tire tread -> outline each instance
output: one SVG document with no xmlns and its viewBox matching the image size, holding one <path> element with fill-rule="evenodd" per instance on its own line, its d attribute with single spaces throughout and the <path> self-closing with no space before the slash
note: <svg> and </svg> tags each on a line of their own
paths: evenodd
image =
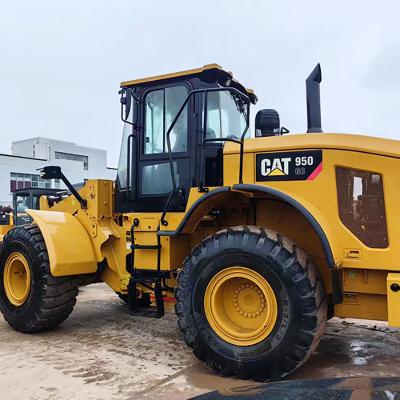
<svg viewBox="0 0 400 400">
<path fill-rule="evenodd" d="M 223 242 L 230 246 L 236 239 L 243 247 L 253 241 L 255 247 L 260 248 L 274 260 L 280 259 L 280 264 L 287 275 L 290 284 L 297 287 L 301 294 L 298 299 L 301 304 L 303 316 L 299 334 L 295 339 L 289 353 L 279 366 L 265 365 L 266 370 L 271 370 L 269 374 L 271 380 L 280 379 L 286 376 L 302 365 L 314 352 L 324 331 L 327 313 L 327 304 L 324 286 L 318 270 L 312 261 L 301 248 L 288 238 L 271 230 L 254 226 L 239 226 L 222 230 L 203 240 L 201 244 L 194 248 L 191 253 L 183 262 L 183 267 L 179 273 L 175 290 L 176 304 L 175 309 L 178 319 L 178 326 L 183 334 L 185 342 L 194 349 L 194 353 L 201 359 L 205 359 L 208 366 L 216 372 L 222 375 L 234 375 L 238 377 L 245 377 L 257 380 L 264 380 L 263 376 L 252 374 L 239 363 L 235 363 L 229 360 L 218 358 L 211 352 L 201 348 L 203 342 L 197 329 L 191 311 L 191 300 L 192 281 L 199 259 L 206 256 L 211 248 L 219 248 Z"/>
<path fill-rule="evenodd" d="M 31 306 L 28 317 L 23 319 L 19 319 L 9 312 L 7 308 L 2 306 L 2 310 L 5 320 L 16 330 L 25 333 L 33 333 L 52 329 L 64 321 L 70 315 L 76 302 L 76 298 L 78 294 L 78 287 L 82 278 L 78 276 L 70 277 L 55 277 L 51 275 L 48 253 L 44 239 L 37 225 L 31 224 L 13 228 L 5 235 L 3 243 L 3 250 L 7 245 L 12 246 L 13 241 L 19 241 L 32 250 L 35 258 L 35 265 L 31 267 L 36 269 L 37 278 L 40 286 L 38 295 Z"/>
</svg>

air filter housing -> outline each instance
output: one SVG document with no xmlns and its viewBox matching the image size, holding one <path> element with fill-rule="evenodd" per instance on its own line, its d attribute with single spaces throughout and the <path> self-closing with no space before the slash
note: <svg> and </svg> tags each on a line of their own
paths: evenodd
<svg viewBox="0 0 400 400">
<path fill-rule="evenodd" d="M 281 134 L 280 129 L 280 120 L 279 115 L 277 111 L 273 109 L 264 109 L 257 112 L 255 119 L 255 137 L 261 137 L 276 136 Z"/>
</svg>

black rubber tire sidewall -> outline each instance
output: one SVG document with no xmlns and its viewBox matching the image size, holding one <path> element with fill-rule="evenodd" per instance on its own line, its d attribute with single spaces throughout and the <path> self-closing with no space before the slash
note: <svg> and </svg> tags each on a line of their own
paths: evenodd
<svg viewBox="0 0 400 400">
<path fill-rule="evenodd" d="M 326 316 L 326 297 L 322 281 L 316 268 L 302 250 L 288 239 L 255 227 L 238 227 L 219 232 L 203 241 L 185 260 L 182 274 L 178 278 L 176 311 L 179 318 L 178 324 L 185 336 L 185 340 L 193 349 L 198 358 L 205 361 L 214 370 L 223 375 L 235 375 L 242 378 L 250 378 L 260 381 L 281 379 L 299 367 L 313 352 L 324 329 Z M 204 312 L 204 299 L 206 287 L 212 278 L 221 270 L 235 266 L 242 266 L 252 269 L 265 278 L 274 291 L 278 305 L 278 317 L 274 328 L 267 338 L 253 346 L 237 346 L 227 342 L 217 335 L 209 324 Z"/>
<path fill-rule="evenodd" d="M 3 246 L 0 256 L 0 309 L 7 321 L 15 330 L 26 333 L 32 333 L 51 329 L 63 322 L 71 313 L 75 304 L 78 293 L 78 285 L 81 280 L 80 276 L 56 277 L 51 275 L 48 255 L 44 238 L 36 224 L 14 227 L 4 236 Z M 8 299 L 4 289 L 2 269 L 6 260 L 14 252 L 18 252 L 26 259 L 31 273 L 31 287 L 27 298 L 21 306 L 14 306 Z"/>
<path fill-rule="evenodd" d="M 204 295 L 209 281 L 220 271 L 227 268 L 237 266 L 246 267 L 255 271 L 265 278 L 272 288 L 275 294 L 278 305 L 278 317 L 274 328 L 269 337 L 260 343 L 255 345 L 242 347 L 240 357 L 243 363 L 249 362 L 253 364 L 257 359 L 264 358 L 267 354 L 273 359 L 273 352 L 279 351 L 280 345 L 285 337 L 286 332 L 289 325 L 292 312 L 289 299 L 289 293 L 273 269 L 266 268 L 262 258 L 257 258 L 252 254 L 236 251 L 238 250 L 227 250 L 221 257 L 206 259 L 197 267 L 198 275 L 196 283 L 193 289 L 192 302 L 194 320 L 201 335 L 201 338 L 205 340 L 204 344 L 212 348 L 214 352 L 221 354 L 225 358 L 234 358 L 234 354 L 237 353 L 237 347 L 230 344 L 219 337 L 213 330 L 209 324 L 204 311 Z"/>
<path fill-rule="evenodd" d="M 25 325 L 25 320 L 30 320 L 33 313 L 32 309 L 40 306 L 40 294 L 41 288 L 40 277 L 40 270 L 39 266 L 35 265 L 35 259 L 32 248 L 22 241 L 18 239 L 4 245 L 1 253 L 0 262 L 1 269 L 0 276 L 0 307 L 3 313 L 7 313 L 7 319 L 11 322 L 20 325 Z M 29 295 L 25 302 L 20 306 L 13 305 L 8 299 L 4 289 L 3 268 L 6 260 L 14 252 L 20 253 L 26 260 L 30 269 L 31 283 Z"/>
</svg>

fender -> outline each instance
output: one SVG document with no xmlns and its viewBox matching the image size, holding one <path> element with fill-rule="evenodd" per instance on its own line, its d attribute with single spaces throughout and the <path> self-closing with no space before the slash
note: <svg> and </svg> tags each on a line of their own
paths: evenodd
<svg viewBox="0 0 400 400">
<path fill-rule="evenodd" d="M 231 187 L 227 186 L 212 190 L 194 202 L 192 206 L 186 212 L 185 216 L 176 230 L 162 230 L 158 232 L 158 236 L 176 236 L 186 231 L 191 224 L 196 214 L 201 213 L 206 210 L 222 195 L 226 195 L 230 192 L 267 193 L 276 197 L 286 202 L 295 208 L 307 219 L 321 241 L 327 264 L 330 269 L 336 269 L 343 261 L 341 257 L 342 251 L 337 237 L 328 220 L 310 203 L 302 199 L 296 199 L 288 194 L 277 189 L 266 186 L 251 184 L 236 184 Z"/>
<path fill-rule="evenodd" d="M 34 210 L 26 210 L 38 226 L 44 238 L 48 253 L 50 265 L 50 271 L 53 276 L 64 276 L 93 273 L 97 271 L 97 261 L 94 249 L 89 235 L 81 223 L 71 214 L 64 212 L 56 211 Z"/>
<path fill-rule="evenodd" d="M 293 197 L 289 194 L 271 187 L 253 184 L 237 184 L 232 187 L 233 190 L 256 193 L 258 192 L 270 194 L 288 203 L 300 212 L 309 222 L 314 229 L 321 242 L 328 266 L 330 269 L 334 269 L 340 265 L 343 261 L 341 257 L 342 251 L 336 234 L 329 222 L 323 214 L 318 211 L 318 209 L 309 202 L 303 199 Z"/>
<path fill-rule="evenodd" d="M 191 222 L 196 219 L 196 213 L 200 213 L 201 216 L 206 212 L 219 197 L 224 195 L 232 189 L 228 186 L 221 187 L 211 190 L 196 200 L 185 213 L 185 214 L 177 229 L 173 230 L 161 230 L 157 232 L 157 236 L 169 236 L 171 237 L 179 235 L 190 227 L 191 229 Z"/>
</svg>

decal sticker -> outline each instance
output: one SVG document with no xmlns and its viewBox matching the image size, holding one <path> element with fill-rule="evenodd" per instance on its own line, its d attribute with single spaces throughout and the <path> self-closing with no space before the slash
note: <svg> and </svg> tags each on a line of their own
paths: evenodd
<svg viewBox="0 0 400 400">
<path fill-rule="evenodd" d="M 256 154 L 256 181 L 280 181 L 303 180 L 314 180 L 321 172 L 323 167 L 322 156 L 322 150 L 317 150 L 313 151 L 283 152 Z"/>
</svg>

